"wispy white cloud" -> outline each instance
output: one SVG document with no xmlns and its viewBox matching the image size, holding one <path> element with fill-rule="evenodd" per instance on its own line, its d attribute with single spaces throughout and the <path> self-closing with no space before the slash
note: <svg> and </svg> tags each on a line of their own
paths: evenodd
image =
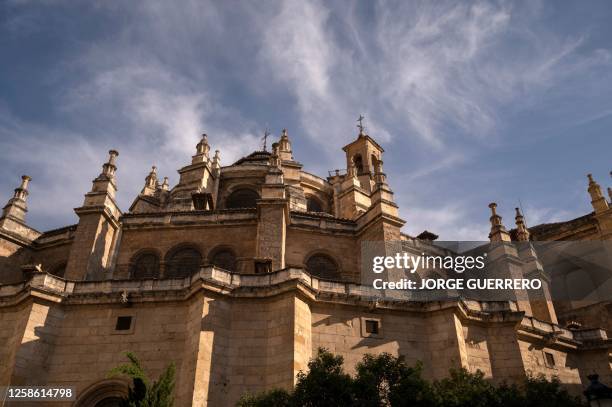
<svg viewBox="0 0 612 407">
<path fill-rule="evenodd" d="M 438 234 L 443 241 L 487 241 L 490 225 L 485 221 L 474 221 L 471 217 L 466 207 L 459 203 L 449 203 L 451 204 L 431 205 L 427 207 L 414 206 L 407 211 L 405 216 L 409 227 L 410 233 L 417 235 L 425 230 Z"/>
<path fill-rule="evenodd" d="M 294 124 L 302 146 L 324 153 L 309 157 L 295 150 L 295 154 L 312 168 L 332 168 L 344 161 L 338 148 L 356 136 L 355 117 L 363 112 L 369 134 L 389 146 L 402 172 L 389 175 L 398 196 L 413 187 L 430 194 L 417 201 L 403 200 L 410 234 L 421 228 L 457 238 L 481 237 L 489 228 L 471 213 L 469 200 L 425 207 L 424 200 L 436 201 L 436 193 L 419 187 L 432 177 L 440 177 L 469 165 L 473 150 L 493 148 L 505 128 L 511 127 L 507 112 L 545 105 L 553 93 L 575 94 L 580 86 L 601 87 L 589 74 L 612 63 L 611 50 L 589 47 L 589 32 L 566 36 L 539 22 L 546 10 L 542 4 L 471 2 L 356 2 L 349 4 L 316 0 L 225 4 L 186 0 L 180 4 L 158 0 L 125 4 L 101 1 L 84 11 L 106 17 L 113 25 L 89 41 L 74 31 L 69 42 L 73 48 L 62 55 L 62 61 L 41 68 L 41 73 L 54 93 L 53 113 L 63 119 L 45 124 L 24 121 L 6 110 L 3 115 L 0 159 L 8 158 L 13 167 L 27 163 L 65 182 L 48 193 L 57 208 L 71 208 L 79 204 L 109 147 L 120 149 L 120 199 L 125 209 L 139 189 L 151 164 L 156 164 L 165 176 L 188 162 L 201 131 L 208 132 L 213 149 L 221 149 L 224 165 L 257 148 L 266 120 Z M 45 33 L 45 19 L 17 0 L 5 25 L 20 39 Z M 609 115 L 610 106 L 601 106 L 601 111 L 578 112 L 568 103 L 564 120 L 578 123 Z M 33 149 L 42 143 L 49 153 L 35 153 L 21 164 L 7 156 L 21 149 Z M 528 215 L 545 220 L 553 215 Z"/>
</svg>

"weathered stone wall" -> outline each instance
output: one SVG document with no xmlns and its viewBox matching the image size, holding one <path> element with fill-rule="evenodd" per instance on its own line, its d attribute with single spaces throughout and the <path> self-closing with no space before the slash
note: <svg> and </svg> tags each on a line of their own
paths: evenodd
<svg viewBox="0 0 612 407">
<path fill-rule="evenodd" d="M 479 370 L 484 373 L 486 378 L 491 378 L 493 375 L 491 363 L 491 356 L 489 351 L 488 336 L 487 328 L 479 325 L 469 325 L 463 324 L 463 338 L 464 338 L 467 361 L 469 371 L 474 372 Z"/>
<path fill-rule="evenodd" d="M 579 323 L 586 327 L 599 328 L 605 329 L 608 333 L 612 333 L 612 319 L 611 315 L 612 307 L 612 302 L 602 302 L 594 304 L 587 302 L 582 302 L 576 301 L 574 302 L 567 301 L 563 302 L 555 302 L 555 307 L 558 311 L 559 320 L 563 323 L 566 323 L 574 321 Z"/>
<path fill-rule="evenodd" d="M 16 306 L 8 308 L 2 308 L 2 312 L 0 312 L 0 385 L 8 385 L 11 381 L 13 372 L 16 368 L 16 355 L 22 343 L 26 326 L 28 323 L 32 309 L 33 301 L 25 301 Z"/>
<path fill-rule="evenodd" d="M 581 382 L 579 369 L 577 365 L 571 363 L 571 357 L 565 352 L 555 348 L 554 345 L 535 344 L 524 340 L 519 340 L 518 345 L 520 348 L 523 361 L 526 370 L 530 372 L 534 375 L 542 374 L 549 379 L 556 375 L 562 382 L 568 384 L 578 384 Z M 545 353 L 552 355 L 554 359 L 554 365 L 549 365 L 546 361 Z"/>
<path fill-rule="evenodd" d="M 66 270 L 66 278 L 76 280 L 95 279 L 97 280 L 105 278 L 107 274 L 113 240 L 116 234 L 115 226 L 100 214 L 94 213 L 86 213 L 81 216 L 71 248 L 68 263 Z"/>
<path fill-rule="evenodd" d="M 177 372 L 181 372 L 184 358 L 185 340 L 187 328 L 187 305 L 180 303 L 158 303 L 154 304 L 135 304 L 129 307 L 116 305 L 85 305 L 65 306 L 60 326 L 56 328 L 55 346 L 49 355 L 46 379 L 47 384 L 76 386 L 78 394 L 91 385 L 107 378 L 109 371 L 118 365 L 126 362 L 125 352 L 130 351 L 135 353 L 151 377 L 157 377 L 170 362 L 174 362 L 177 368 Z M 118 316 L 132 316 L 132 328 L 128 331 L 115 331 Z M 186 392 L 180 391 L 185 385 L 185 377 L 179 373 L 177 380 L 178 405 L 186 405 L 183 398 Z M 27 376 L 27 384 L 41 384 L 31 374 Z"/>
<path fill-rule="evenodd" d="M 222 246 L 233 249 L 237 256 L 239 272 L 253 272 L 253 259 L 255 255 L 255 249 L 256 223 L 242 225 L 214 226 L 202 227 L 179 227 L 130 229 L 124 230 L 122 237 L 113 278 L 128 278 L 130 261 L 135 254 L 144 249 L 153 249 L 159 253 L 161 262 L 172 249 L 185 244 L 191 245 L 199 250 L 205 263 L 210 253 L 216 248 Z"/>
<path fill-rule="evenodd" d="M 360 254 L 360 249 L 354 237 L 332 232 L 322 232 L 314 230 L 311 231 L 289 226 L 287 233 L 286 264 L 301 267 L 303 267 L 308 257 L 316 253 L 325 253 L 334 259 L 338 264 L 342 274 L 342 278 L 351 281 L 357 281 L 360 274 L 359 266 Z"/>
<path fill-rule="evenodd" d="M 403 355 L 409 364 L 414 364 L 418 359 L 424 362 L 426 376 L 432 377 L 431 362 L 431 356 L 428 352 L 428 336 L 427 319 L 418 314 L 387 312 L 380 311 L 372 312 L 365 308 L 331 304 L 318 303 L 312 306 L 312 341 L 313 353 L 316 354 L 318 348 L 324 348 L 344 357 L 346 370 L 354 374 L 354 368 L 366 352 L 375 354 L 386 352 L 395 355 Z M 364 324 L 367 319 L 379 321 L 381 329 L 379 336 L 367 336 Z"/>
<path fill-rule="evenodd" d="M 484 321 L 475 315 L 468 317 L 462 307 L 451 303 L 430 304 L 427 309 L 413 304 L 406 309 L 371 307 L 365 303 L 343 304 L 335 300 L 315 299 L 304 291 L 281 284 L 258 290 L 254 286 L 268 280 L 266 276 L 249 276 L 235 292 L 216 292 L 220 287 L 195 291 L 190 295 L 179 289 L 180 283 L 169 281 L 156 282 L 155 291 L 141 295 L 142 290 L 134 291 L 136 299 L 125 304 L 118 303 L 116 298 L 103 296 L 91 303 L 99 290 L 109 290 L 109 282 L 85 283 L 78 290 L 69 283 L 63 287 L 61 280 L 40 275 L 36 278 L 56 290 L 75 289 L 76 298 L 63 305 L 37 295 L 16 305 L 4 304 L 0 309 L 0 337 L 5 345 L 0 348 L 0 377 L 2 383 L 25 384 L 75 385 L 79 394 L 106 379 L 109 370 L 126 361 L 124 352 L 134 351 L 151 377 L 155 377 L 171 362 L 177 363 L 176 405 L 233 405 L 242 394 L 280 387 L 289 388 L 294 385 L 296 373 L 307 368 L 308 361 L 320 346 L 342 356 L 349 374 L 366 353 L 377 354 L 384 352 L 404 356 L 411 366 L 420 359 L 424 364 L 425 378 L 436 379 L 446 376 L 450 367 L 464 367 L 471 371 L 482 370 L 486 377 L 497 381 L 522 379 L 527 371 L 559 376 L 562 381 L 579 389 L 586 373 L 595 367 L 606 380 L 610 374 L 605 348 L 588 350 L 584 355 L 561 343 L 542 345 L 544 338 L 517 326 L 517 320 Z M 132 316 L 132 325 L 128 331 L 116 331 L 118 316 Z M 143 288 L 151 283 L 115 282 L 114 286 L 132 290 L 140 284 Z M 379 329 L 377 334 L 368 333 L 365 327 L 366 320 L 377 321 Z M 341 289 L 346 285 L 320 282 L 316 286 L 324 290 Z M 544 351 L 554 355 L 555 365 L 546 364 Z M 216 278 L 225 281 L 228 273 L 220 273 Z M 543 325 L 529 319 L 532 327 Z M 198 286 L 191 281 L 191 291 Z"/>
<path fill-rule="evenodd" d="M 265 203 L 260 201 L 258 205 L 258 217 L 257 234 L 255 239 L 256 243 L 256 256 L 261 259 L 267 259 L 271 261 L 272 270 L 278 270 L 285 267 L 286 231 L 286 205 L 281 201 L 266 200 Z"/>
<path fill-rule="evenodd" d="M 41 264 L 44 271 L 53 272 L 58 267 L 62 265 L 66 265 L 69 257 L 72 241 L 66 241 L 65 243 L 41 248 L 33 252 L 31 259 L 32 264 Z"/>
<path fill-rule="evenodd" d="M 29 263 L 32 255 L 32 250 L 28 248 L 0 236 L 0 284 L 8 284 L 20 281 L 22 280 L 21 265 Z"/>
</svg>

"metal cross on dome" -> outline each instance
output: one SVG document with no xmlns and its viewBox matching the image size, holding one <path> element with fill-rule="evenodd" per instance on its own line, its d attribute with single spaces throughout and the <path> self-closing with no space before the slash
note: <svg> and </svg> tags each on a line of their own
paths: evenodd
<svg viewBox="0 0 612 407">
<path fill-rule="evenodd" d="M 263 151 L 267 151 L 267 139 L 270 135 L 269 129 L 267 127 L 264 133 L 264 136 L 262 137 L 263 143 Z"/>
</svg>

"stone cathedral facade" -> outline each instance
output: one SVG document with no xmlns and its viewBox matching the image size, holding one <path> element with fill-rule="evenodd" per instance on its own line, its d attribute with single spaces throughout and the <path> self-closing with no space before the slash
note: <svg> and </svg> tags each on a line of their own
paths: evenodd
<svg viewBox="0 0 612 407">
<path fill-rule="evenodd" d="M 366 353 L 387 352 L 404 355 L 408 362 L 423 361 L 427 378 L 442 378 L 451 366 L 483 371 L 491 380 L 517 380 L 528 372 L 555 375 L 576 391 L 584 389 L 587 375 L 596 371 L 603 383 L 612 384 L 609 303 L 564 307 L 560 313 L 544 290 L 539 300 L 485 302 L 464 300 L 421 302 L 390 301 L 370 296 L 372 288 L 361 283 L 363 242 L 407 242 L 423 250 L 434 245 L 435 235 L 426 231 L 415 238 L 401 233 L 403 222 L 382 168 L 384 149 L 362 129 L 356 139 L 344 147 L 347 170 L 331 172 L 326 179 L 306 172 L 294 156 L 286 130 L 270 151 L 257 151 L 228 166 L 222 166 L 219 151 L 212 153 L 206 135 L 201 138 L 189 163 L 178 171 L 181 179 L 173 187 L 152 168 L 140 193 L 125 213 L 114 200 L 121 177 L 119 154 L 113 150 L 76 213 L 79 223 L 42 233 L 26 224 L 29 177 L 25 176 L 4 208 L 0 220 L 0 385 L 76 385 L 78 406 L 110 406 L 128 390 L 122 378 L 108 378 L 109 370 L 125 360 L 124 351 L 133 351 L 153 377 L 172 361 L 177 367 L 176 405 L 232 406 L 242 394 L 277 387 L 291 387 L 319 346 L 343 355 L 349 370 Z M 612 238 L 612 206 L 592 177 L 587 187 L 595 211 L 572 221 L 528 228 L 517 209 L 516 229 L 506 230 L 492 203 L 490 239 L 494 242 L 542 240 L 603 240 Z M 501 257 L 533 273 L 543 272 L 532 252 L 502 246 Z"/>
</svg>

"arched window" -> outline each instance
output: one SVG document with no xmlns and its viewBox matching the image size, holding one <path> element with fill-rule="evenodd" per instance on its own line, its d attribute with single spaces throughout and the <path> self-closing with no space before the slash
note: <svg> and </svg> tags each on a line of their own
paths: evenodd
<svg viewBox="0 0 612 407">
<path fill-rule="evenodd" d="M 329 256 L 324 254 L 316 254 L 309 257 L 306 262 L 306 269 L 309 274 L 326 279 L 336 280 L 340 280 L 340 275 L 338 266 L 336 262 Z"/>
<path fill-rule="evenodd" d="M 124 398 L 128 396 L 129 391 L 128 382 L 121 379 L 106 379 L 89 387 L 83 391 L 82 391 L 74 405 L 77 407 L 110 407 L 121 406 Z"/>
<path fill-rule="evenodd" d="M 236 271 L 236 257 L 233 251 L 227 248 L 223 248 L 214 252 L 210 259 L 210 263 L 219 268 L 232 272 Z"/>
<path fill-rule="evenodd" d="M 310 196 L 306 198 L 307 210 L 309 212 L 324 212 L 322 208 L 321 202 L 316 198 Z"/>
<path fill-rule="evenodd" d="M 53 275 L 58 277 L 63 278 L 65 274 L 67 264 L 65 263 L 61 263 L 61 264 L 54 266 L 49 273 Z"/>
<path fill-rule="evenodd" d="M 189 247 L 182 248 L 175 251 L 169 256 L 166 262 L 165 277 L 168 278 L 183 278 L 191 275 L 199 270 L 201 263 L 201 257 L 200 253 L 197 249 Z"/>
<path fill-rule="evenodd" d="M 136 279 L 146 279 L 159 278 L 159 269 L 160 271 L 159 262 L 159 257 L 155 253 L 151 252 L 146 252 L 138 255 L 132 260 L 131 265 L 130 274 L 131 278 Z"/>
<path fill-rule="evenodd" d="M 356 169 L 358 175 L 361 175 L 363 172 L 363 160 L 360 154 L 358 154 L 354 156 L 353 159 L 355 165 L 355 169 Z"/>
<path fill-rule="evenodd" d="M 123 398 L 112 396 L 105 398 L 97 402 L 94 407 L 120 407 L 122 406 Z"/>
<path fill-rule="evenodd" d="M 245 188 L 234 191 L 230 195 L 226 201 L 226 208 L 230 209 L 249 208 L 256 208 L 259 197 L 258 193 L 251 189 Z"/>
</svg>

